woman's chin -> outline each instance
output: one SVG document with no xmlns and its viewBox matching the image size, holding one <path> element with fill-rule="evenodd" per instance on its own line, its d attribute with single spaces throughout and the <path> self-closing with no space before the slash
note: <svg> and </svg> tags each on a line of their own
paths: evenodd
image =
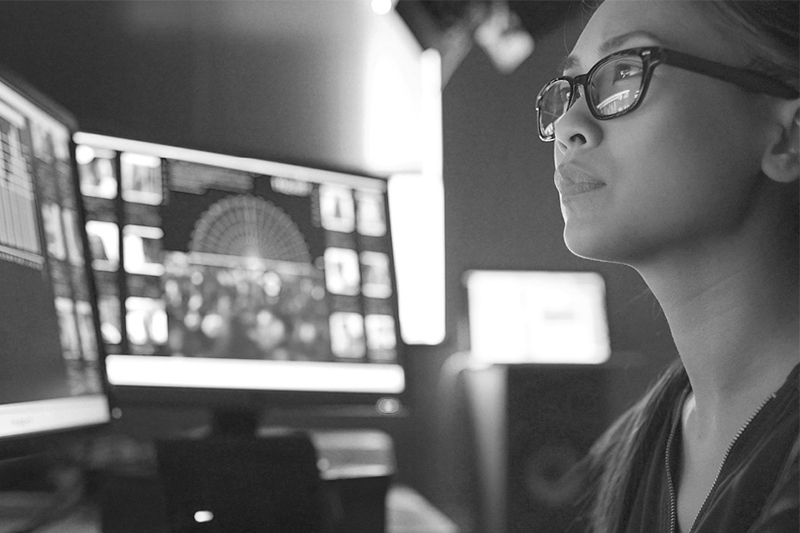
<svg viewBox="0 0 800 533">
<path fill-rule="evenodd" d="M 627 263 L 624 259 L 630 253 L 626 253 L 626 249 L 617 242 L 613 242 L 608 239 L 608 235 L 597 235 L 577 234 L 565 230 L 564 235 L 564 241 L 569 251 L 575 256 L 590 260 L 605 262 L 622 263 Z"/>
</svg>

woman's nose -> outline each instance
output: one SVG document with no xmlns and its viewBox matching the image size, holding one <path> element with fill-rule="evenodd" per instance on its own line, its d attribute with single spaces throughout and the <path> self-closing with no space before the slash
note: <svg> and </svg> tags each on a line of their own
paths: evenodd
<svg viewBox="0 0 800 533">
<path fill-rule="evenodd" d="M 583 85 L 579 85 L 571 105 L 555 124 L 555 141 L 558 151 L 565 155 L 569 149 L 578 146 L 596 145 L 602 137 L 602 130 L 598 120 L 593 117 L 590 110 Z"/>
</svg>

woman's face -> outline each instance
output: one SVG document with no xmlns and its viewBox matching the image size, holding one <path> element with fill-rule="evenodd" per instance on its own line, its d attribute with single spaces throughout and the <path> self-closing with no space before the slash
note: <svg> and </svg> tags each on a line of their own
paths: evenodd
<svg viewBox="0 0 800 533">
<path fill-rule="evenodd" d="M 583 95 L 556 125 L 555 159 L 559 189 L 565 226 L 564 239 L 572 253 L 589 258 L 630 264 L 634 266 L 671 254 L 704 250 L 737 230 L 747 217 L 760 182 L 761 157 L 766 147 L 765 97 L 748 93 L 732 84 L 662 64 L 655 69 L 647 94 L 638 109 L 624 116 L 602 122 L 592 118 Z M 593 16 L 572 51 L 573 64 L 564 74 L 573 76 L 587 72 L 598 60 L 613 52 L 634 47 L 659 45 L 733 66 L 746 66 L 748 59 L 731 46 L 738 37 L 712 22 L 701 3 L 675 0 L 606 0 Z M 606 46 L 610 39 L 616 40 L 610 48 Z"/>
</svg>

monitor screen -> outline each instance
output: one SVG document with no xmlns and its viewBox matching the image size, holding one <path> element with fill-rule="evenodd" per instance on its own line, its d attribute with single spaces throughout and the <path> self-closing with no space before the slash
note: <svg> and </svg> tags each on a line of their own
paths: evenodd
<svg viewBox="0 0 800 533">
<path fill-rule="evenodd" d="M 600 273 L 591 272 L 498 270 L 471 270 L 464 273 L 463 280 L 467 288 L 469 320 L 470 355 L 473 361 L 485 364 L 602 364 L 609 359 L 611 352 L 606 305 L 606 289 L 604 279 Z"/>
<path fill-rule="evenodd" d="M 357 400 L 372 395 L 399 395 L 405 390 L 385 179 L 186 149 L 80 132 L 74 136 L 81 188 L 87 208 L 87 229 L 98 291 L 102 336 L 106 346 L 108 379 L 113 388 L 262 391 L 318 395 L 349 395 Z"/>
<path fill-rule="evenodd" d="M 98 322 L 84 226 L 84 217 L 71 148 L 71 136 L 75 126 L 72 118 L 11 74 L 4 72 L 0 78 L 0 285 L 0 442 L 17 442 L 23 437 L 97 425 L 110 420 L 109 404 L 105 391 L 102 347 L 99 343 Z"/>
</svg>

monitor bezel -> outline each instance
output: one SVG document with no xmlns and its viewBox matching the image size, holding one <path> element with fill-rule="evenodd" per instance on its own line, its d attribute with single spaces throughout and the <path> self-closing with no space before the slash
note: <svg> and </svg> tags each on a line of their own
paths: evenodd
<svg viewBox="0 0 800 533">
<path fill-rule="evenodd" d="M 29 105 L 63 125 L 69 134 L 69 152 L 71 180 L 77 214 L 87 282 L 88 299 L 92 309 L 93 324 L 98 342 L 98 367 L 102 389 L 100 394 L 90 396 L 102 401 L 105 415 L 102 420 L 88 419 L 70 426 L 50 427 L 27 432 L 4 435 L 0 435 L 0 465 L 57 449 L 67 441 L 74 438 L 82 439 L 96 434 L 109 426 L 113 420 L 113 406 L 105 366 L 105 347 L 101 341 L 99 315 L 97 304 L 97 293 L 91 263 L 88 240 L 85 228 L 86 214 L 79 185 L 75 153 L 75 145 L 71 138 L 79 128 L 77 118 L 60 104 L 37 89 L 18 74 L 0 64 L 0 82 Z M 37 191 L 36 202 L 38 219 L 41 224 L 40 198 Z M 24 407 L 34 402 L 22 402 L 14 404 L 4 404 Z M 74 396 L 51 399 L 47 401 L 71 400 Z M 32 119 L 27 113 L 20 111 L 28 120 Z M 45 230 L 40 227 L 40 238 L 44 238 L 41 233 Z"/>
</svg>

